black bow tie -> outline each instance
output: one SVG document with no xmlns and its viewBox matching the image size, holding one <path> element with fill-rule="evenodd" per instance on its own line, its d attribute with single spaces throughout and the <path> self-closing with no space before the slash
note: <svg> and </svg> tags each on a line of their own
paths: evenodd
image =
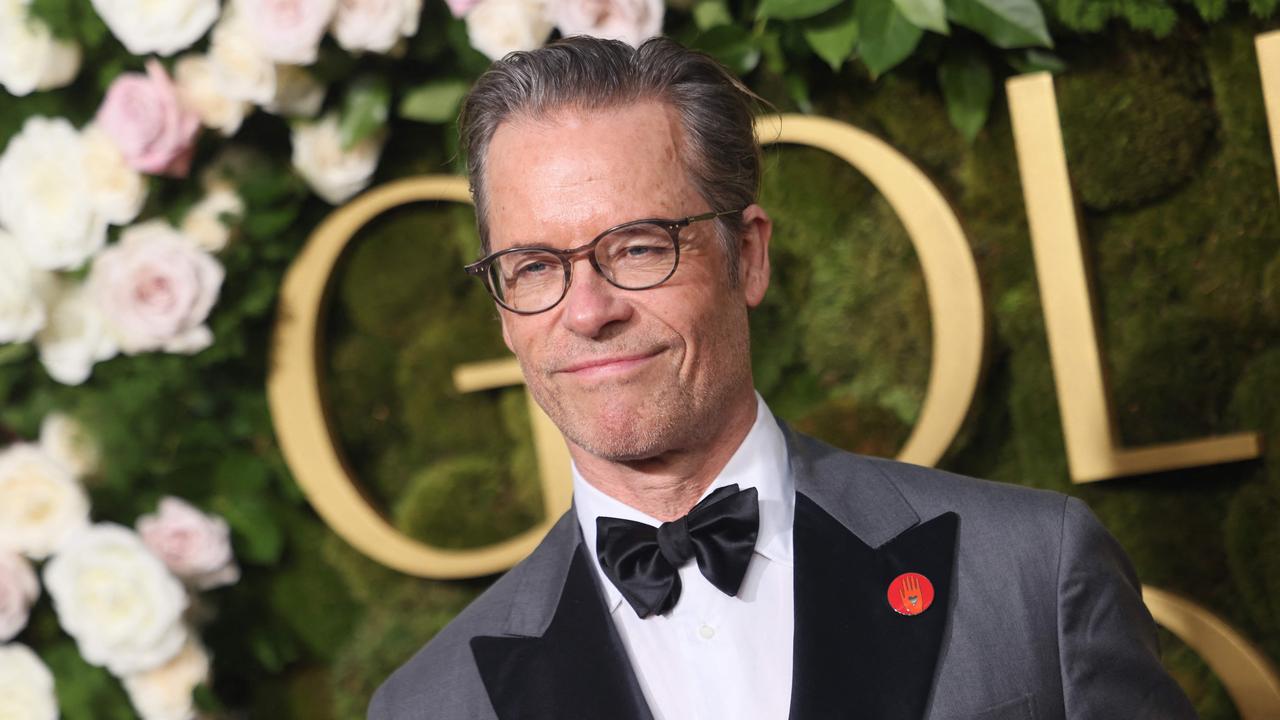
<svg viewBox="0 0 1280 720">
<path fill-rule="evenodd" d="M 596 553 L 603 571 L 641 618 L 668 612 L 680 597 L 681 585 L 677 570 L 694 558 L 702 574 L 726 595 L 735 596 L 745 575 L 758 535 L 758 502 L 756 489 L 739 490 L 736 484 L 718 488 L 692 508 L 687 515 L 655 528 L 643 523 L 611 517 L 597 517 Z"/>
</svg>

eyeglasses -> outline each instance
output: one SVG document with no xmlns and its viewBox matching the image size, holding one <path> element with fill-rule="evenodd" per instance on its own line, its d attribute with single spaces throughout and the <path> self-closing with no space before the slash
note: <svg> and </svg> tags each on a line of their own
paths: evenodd
<svg viewBox="0 0 1280 720">
<path fill-rule="evenodd" d="M 744 211 L 740 209 L 701 214 L 677 220 L 645 219 L 624 223 L 604 231 L 587 244 L 565 250 L 543 247 L 515 247 L 495 252 L 463 269 L 469 274 L 481 277 L 494 300 L 503 307 L 515 313 L 527 315 L 543 312 L 557 305 L 566 295 L 572 279 L 573 258 L 586 253 L 593 268 L 613 286 L 626 290 L 644 290 L 660 285 L 674 274 L 679 262 L 680 248 L 679 231 L 693 223 L 713 219 Z"/>
</svg>

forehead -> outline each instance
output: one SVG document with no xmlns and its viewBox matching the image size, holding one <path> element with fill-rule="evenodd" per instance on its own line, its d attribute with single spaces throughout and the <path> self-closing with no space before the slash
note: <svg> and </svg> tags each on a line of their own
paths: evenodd
<svg viewBox="0 0 1280 720">
<path fill-rule="evenodd" d="M 597 233 L 620 222 L 646 217 L 679 217 L 700 211 L 701 207 L 683 165 L 683 136 L 676 111 L 660 101 L 644 101 L 602 110 L 563 109 L 545 117 L 520 117 L 500 124 L 487 150 L 485 184 L 490 242 L 494 250 L 518 244 L 544 244 L 567 247 L 588 241 Z"/>
</svg>

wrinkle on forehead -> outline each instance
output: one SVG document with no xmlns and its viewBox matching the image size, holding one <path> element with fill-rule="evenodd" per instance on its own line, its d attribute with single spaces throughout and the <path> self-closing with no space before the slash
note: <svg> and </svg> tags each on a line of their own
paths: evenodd
<svg viewBox="0 0 1280 720">
<path fill-rule="evenodd" d="M 615 108 L 580 110 L 571 107 L 535 116 L 527 114 L 502 122 L 491 140 L 487 165 L 488 214 L 494 249 L 519 244 L 550 243 L 551 237 L 530 237 L 541 229 L 559 239 L 570 233 L 579 243 L 612 225 L 641 217 L 668 216 L 685 212 L 692 186 L 682 160 L 683 130 L 677 111 L 666 103 L 649 99 Z M 571 239 L 556 245 L 574 244 Z"/>
</svg>

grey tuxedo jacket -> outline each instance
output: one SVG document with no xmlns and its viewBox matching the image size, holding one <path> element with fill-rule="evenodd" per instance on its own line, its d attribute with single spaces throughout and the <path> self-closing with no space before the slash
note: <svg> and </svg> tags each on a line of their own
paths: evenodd
<svg viewBox="0 0 1280 720">
<path fill-rule="evenodd" d="M 1154 623 L 1141 601 L 1135 575 L 1121 548 L 1081 502 L 1059 494 L 982 481 L 916 466 L 852 455 L 785 428 L 796 492 L 794 535 L 795 630 L 791 719 L 864 718 L 874 720 L 1118 720 L 1195 718 L 1194 709 L 1158 661 Z M 378 689 L 369 707 L 368 720 L 648 719 L 652 717 L 606 607 L 573 510 L 564 515 L 532 554 L 495 583 Z M 920 615 L 906 616 L 895 613 L 886 599 L 889 583 L 902 572 L 920 572 L 934 583 L 935 603 Z"/>
</svg>

